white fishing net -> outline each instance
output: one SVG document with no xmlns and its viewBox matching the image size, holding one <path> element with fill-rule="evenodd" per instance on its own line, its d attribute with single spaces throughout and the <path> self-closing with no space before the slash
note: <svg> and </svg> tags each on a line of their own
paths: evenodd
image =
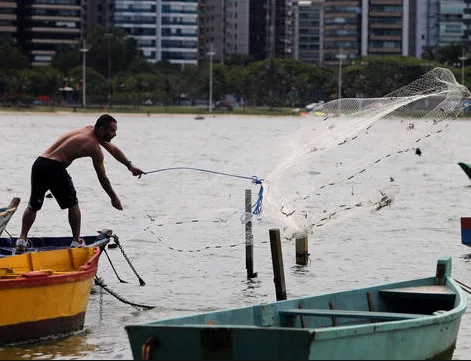
<svg viewBox="0 0 471 361">
<path fill-rule="evenodd" d="M 370 205 L 380 209 L 382 203 L 371 202 L 373 191 L 387 206 L 391 200 L 379 189 L 362 189 L 362 180 L 358 179 L 373 168 L 378 168 L 377 172 L 369 177 L 386 177 L 381 171 L 381 161 L 393 155 L 404 151 L 415 150 L 420 156 L 419 139 L 443 131 L 443 121 L 455 119 L 463 109 L 465 100 L 470 97 L 470 91 L 464 86 L 458 83 L 450 70 L 443 68 L 435 68 L 413 82 L 380 98 L 345 98 L 322 104 L 312 110 L 308 117 L 302 117 L 298 130 L 291 139 L 292 153 L 265 178 L 264 215 L 276 223 L 284 226 L 286 231 L 309 233 L 339 212 L 348 209 L 365 209 L 365 200 L 370 199 Z M 375 127 L 371 126 L 380 120 L 387 123 L 382 125 L 381 134 L 375 134 Z M 388 136 L 384 137 L 384 131 L 388 132 Z M 357 141 L 361 137 L 361 142 Z"/>
</svg>

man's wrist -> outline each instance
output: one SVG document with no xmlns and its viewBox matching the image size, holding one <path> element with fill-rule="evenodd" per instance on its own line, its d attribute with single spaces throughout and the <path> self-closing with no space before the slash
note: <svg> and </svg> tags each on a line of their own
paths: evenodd
<svg viewBox="0 0 471 361">
<path fill-rule="evenodd" d="M 130 165 L 131 166 L 132 163 L 129 159 L 126 163 L 127 168 L 129 169 Z"/>
</svg>

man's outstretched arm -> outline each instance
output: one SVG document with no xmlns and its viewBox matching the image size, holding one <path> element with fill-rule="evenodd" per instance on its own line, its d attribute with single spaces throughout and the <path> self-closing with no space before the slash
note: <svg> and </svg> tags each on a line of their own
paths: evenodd
<svg viewBox="0 0 471 361">
<path fill-rule="evenodd" d="M 134 176 L 139 176 L 140 178 L 140 176 L 145 173 L 139 168 L 135 167 L 132 163 L 120 149 L 116 146 L 110 142 L 102 142 L 101 145 L 118 161 L 124 165 L 131 171 Z"/>
</svg>

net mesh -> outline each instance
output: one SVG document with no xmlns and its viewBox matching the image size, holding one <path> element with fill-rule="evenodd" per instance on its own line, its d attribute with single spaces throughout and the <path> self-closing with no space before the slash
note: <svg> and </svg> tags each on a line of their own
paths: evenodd
<svg viewBox="0 0 471 361">
<path fill-rule="evenodd" d="M 443 125 L 442 121 L 455 119 L 463 109 L 465 100 L 470 96 L 470 91 L 464 86 L 458 83 L 450 69 L 434 68 L 413 82 L 379 98 L 343 98 L 319 105 L 310 112 L 310 117 L 304 117 L 296 135 L 292 139 L 292 153 L 274 169 L 265 179 L 264 213 L 275 223 L 282 222 L 286 230 L 291 230 L 293 235 L 299 232 L 309 233 L 324 220 L 344 209 L 364 208 L 366 198 L 373 205 L 371 189 L 361 189 L 361 182 L 355 180 L 363 173 L 379 163 L 382 157 L 388 157 L 395 152 L 410 150 L 412 145 L 417 143 L 417 137 L 439 132 L 437 126 Z M 389 122 L 390 136 L 378 142 L 373 125 L 380 120 Z M 385 193 L 374 189 L 375 194 L 385 198 Z M 362 145 L 355 141 L 359 136 L 363 136 Z M 375 148 L 374 152 L 362 150 Z M 329 199 L 329 205 L 322 200 Z M 420 120 L 420 126 L 414 125 Z"/>
</svg>

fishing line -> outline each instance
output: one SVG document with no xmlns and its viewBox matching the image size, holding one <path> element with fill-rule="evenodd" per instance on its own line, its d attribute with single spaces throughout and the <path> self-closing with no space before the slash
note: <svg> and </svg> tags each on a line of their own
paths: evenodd
<svg viewBox="0 0 471 361">
<path fill-rule="evenodd" d="M 238 178 L 249 179 L 255 184 L 260 184 L 264 180 L 252 175 L 251 177 L 232 174 L 221 172 L 204 169 L 200 168 L 188 167 L 169 167 L 171 168 L 166 168 L 154 170 L 152 171 L 144 172 L 145 175 L 149 174 L 163 171 L 174 170 L 193 170 L 211 173 L 216 174 L 229 176 Z"/>
<path fill-rule="evenodd" d="M 216 171 L 206 169 L 191 167 L 168 167 L 170 168 L 165 168 L 153 170 L 152 171 L 144 172 L 145 175 L 158 172 L 173 170 L 191 170 L 204 172 L 221 175 L 238 178 L 251 180 L 253 184 L 261 185 L 258 193 L 257 200 L 252 207 L 252 213 L 258 216 L 259 222 L 261 219 L 263 195 L 264 190 L 262 183 L 264 179 L 262 179 L 256 176 L 245 176 Z"/>
</svg>

